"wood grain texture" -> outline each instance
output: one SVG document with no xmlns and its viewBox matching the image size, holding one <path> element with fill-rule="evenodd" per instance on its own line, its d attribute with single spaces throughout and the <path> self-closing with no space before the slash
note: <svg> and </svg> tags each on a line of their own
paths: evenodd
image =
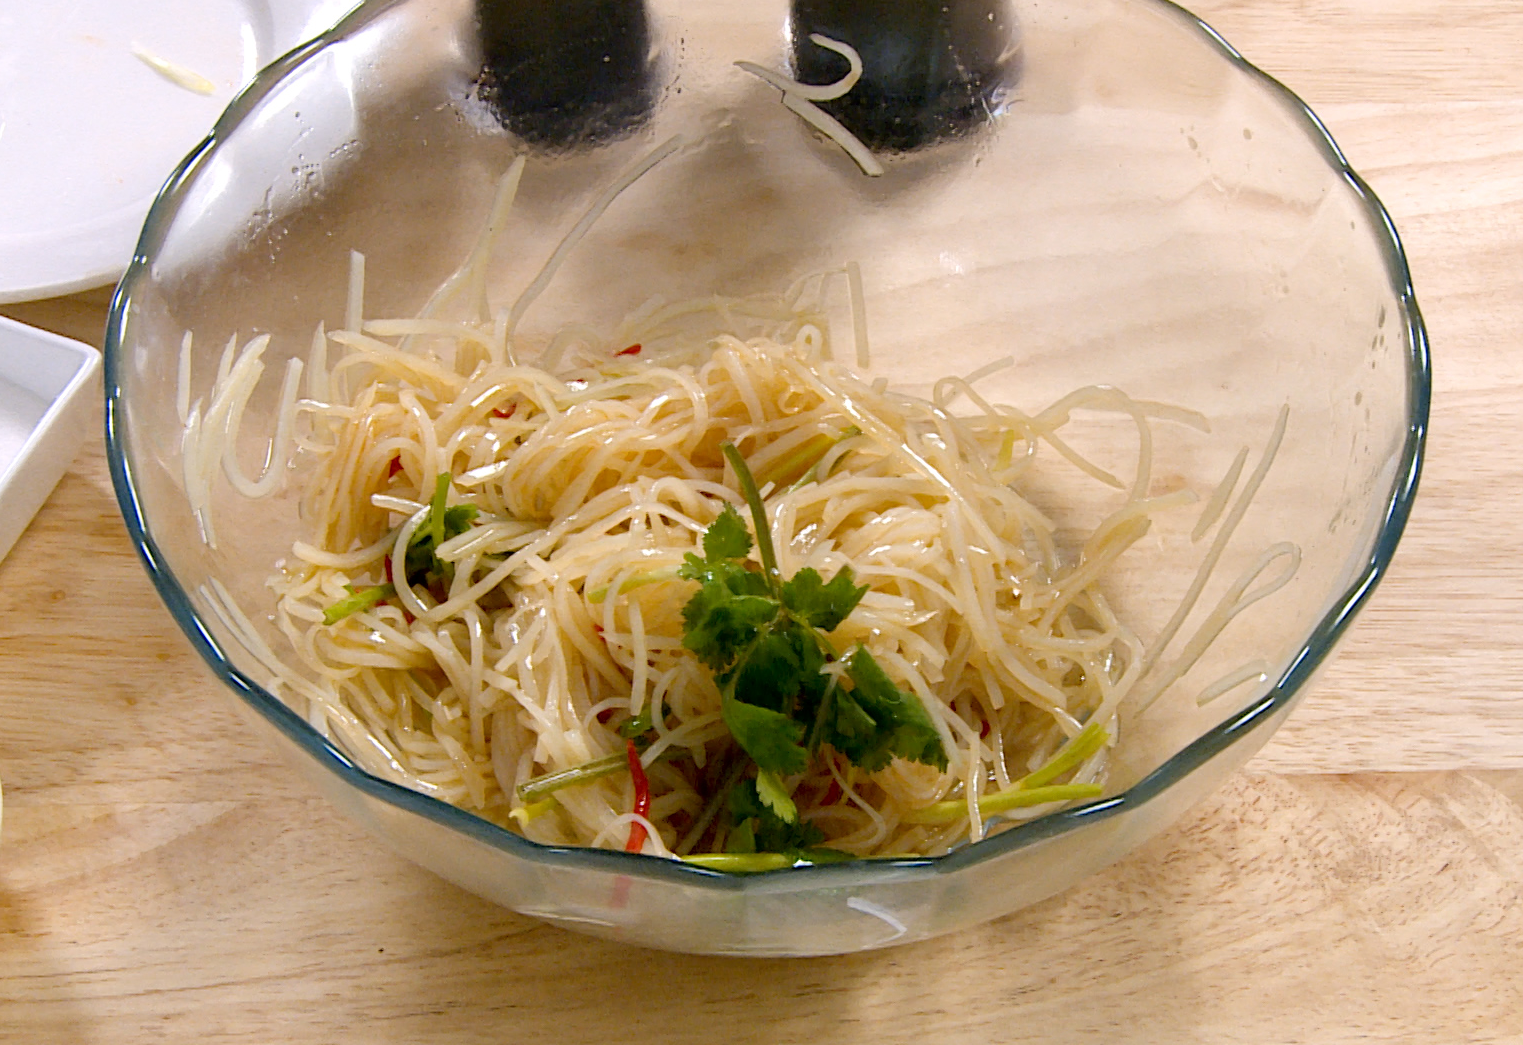
<svg viewBox="0 0 1523 1045">
<path fill-rule="evenodd" d="M 1205 0 L 1195 8 L 1233 44 L 1312 103 L 1399 225 L 1435 349 L 1434 420 L 1421 496 L 1392 570 L 1319 685 L 1249 771 L 1177 827 L 1121 864 L 1035 909 L 956 937 L 871 955 L 803 961 L 710 960 L 641 952 L 564 933 L 487 905 L 399 859 L 335 814 L 255 744 L 162 608 L 124 536 L 98 441 L 85 450 L 0 569 L 0 776 L 5 786 L 4 838 L 0 842 L 0 1041 L 25 1043 L 551 1041 L 1401 1042 L 1523 1041 L 1523 445 L 1523 61 L 1523 23 L 1515 0 Z M 99 345 L 108 296 L 102 292 L 0 308 L 4 313 Z"/>
<path fill-rule="evenodd" d="M 567 934 L 489 906 L 388 854 L 311 798 L 29 806 L 18 811 L 0 880 L 5 936 L 0 952 L 0 1025 L 16 1041 L 480 1042 L 514 1038 L 575 1041 L 1000 1041 L 1005 1042 L 1230 1041 L 1322 1042 L 1511 1040 L 1523 1031 L 1523 811 L 1496 788 L 1465 774 L 1358 777 L 1243 775 L 1183 824 L 1116 867 L 1041 906 L 962 935 L 866 956 L 790 961 L 707 959 L 646 952 Z M 93 856 L 83 864 L 59 858 L 60 846 Z"/>
<path fill-rule="evenodd" d="M 1515 351 L 1523 321 L 1523 65 L 1515 57 L 1523 34 L 1512 0 L 1468 0 L 1440 5 L 1411 2 L 1219 0 L 1193 8 L 1250 59 L 1291 86 L 1319 113 L 1351 163 L 1380 195 L 1400 230 L 1432 344 L 1434 379 L 1432 422 L 1420 494 L 1392 570 L 1315 692 L 1260 757 L 1259 765 L 1283 771 L 1523 767 L 1523 631 L 1518 594 L 1523 585 L 1523 355 Z"/>
</svg>

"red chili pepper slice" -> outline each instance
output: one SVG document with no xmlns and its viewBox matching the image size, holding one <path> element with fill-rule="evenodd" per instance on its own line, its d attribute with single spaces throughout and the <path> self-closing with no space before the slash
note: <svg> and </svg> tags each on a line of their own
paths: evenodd
<svg viewBox="0 0 1523 1045">
<path fill-rule="evenodd" d="M 638 355 L 642 350 L 642 345 L 639 343 L 635 343 L 615 353 L 616 356 L 631 356 Z"/>
<path fill-rule="evenodd" d="M 820 806 L 828 806 L 836 804 L 845 794 L 838 783 L 833 778 L 824 796 L 819 803 Z"/>
<path fill-rule="evenodd" d="M 391 458 L 388 468 L 388 478 L 393 477 L 404 470 L 399 454 Z"/>
<path fill-rule="evenodd" d="M 649 818 L 651 799 L 648 779 L 642 766 L 638 752 L 632 740 L 626 740 L 627 754 L 631 776 L 634 784 L 634 797 L 633 812 L 639 816 Z M 637 853 L 642 850 L 648 834 L 644 822 L 636 821 L 631 826 L 630 834 L 625 847 L 626 852 Z"/>
<path fill-rule="evenodd" d="M 492 409 L 493 416 L 503 419 L 508 419 L 512 417 L 516 411 L 518 404 L 517 402 L 511 402 L 506 409 L 499 407 Z"/>
</svg>

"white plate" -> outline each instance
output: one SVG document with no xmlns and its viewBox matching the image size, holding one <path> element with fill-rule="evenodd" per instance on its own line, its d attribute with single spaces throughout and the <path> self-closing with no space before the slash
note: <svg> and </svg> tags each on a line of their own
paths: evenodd
<svg viewBox="0 0 1523 1045">
<path fill-rule="evenodd" d="M 205 136 L 224 107 L 263 65 L 335 23 L 357 0 L 72 0 L 62 3 L 3 0 L 0 4 L 0 303 L 62 294 L 114 282 L 126 267 L 151 200 L 180 160 Z M 207 82 L 202 94 L 157 71 L 138 54 L 165 60 Z"/>
</svg>

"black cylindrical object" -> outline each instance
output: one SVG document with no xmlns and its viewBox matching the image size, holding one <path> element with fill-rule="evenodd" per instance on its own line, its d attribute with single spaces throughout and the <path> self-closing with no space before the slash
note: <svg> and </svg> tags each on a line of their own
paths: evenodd
<svg viewBox="0 0 1523 1045">
<path fill-rule="evenodd" d="M 809 41 L 815 32 L 854 47 L 865 67 L 860 82 L 843 98 L 819 104 L 872 149 L 892 151 L 909 150 L 972 131 L 989 119 L 1020 74 L 1017 27 L 1008 0 L 791 0 L 791 42 L 795 78 L 813 84 L 836 81 L 849 71 L 846 59 Z"/>
<path fill-rule="evenodd" d="M 651 111 L 656 95 L 650 29 L 644 0 L 477 0 L 477 21 L 482 55 L 481 94 L 506 128 L 531 143 L 561 147 L 618 135 L 639 125 Z"/>
</svg>

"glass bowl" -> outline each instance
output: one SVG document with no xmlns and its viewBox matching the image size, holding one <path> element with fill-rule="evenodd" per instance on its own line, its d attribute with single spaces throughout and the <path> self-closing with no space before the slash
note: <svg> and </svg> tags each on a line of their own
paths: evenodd
<svg viewBox="0 0 1523 1045">
<path fill-rule="evenodd" d="M 1019 0 L 946 6 L 975 21 L 917 26 L 905 68 L 868 70 L 854 108 L 836 103 L 884 168 L 874 177 L 781 104 L 779 91 L 733 65 L 739 58 L 777 69 L 827 81 L 805 30 L 857 33 L 870 63 L 891 11 L 852 23 L 850 3 L 704 2 L 498 4 L 481 20 L 468 0 L 367 2 L 333 30 L 265 69 L 173 176 L 156 203 L 113 305 L 106 345 L 109 453 L 123 516 L 167 607 L 252 723 L 323 795 L 406 856 L 487 899 L 563 926 L 644 945 L 693 952 L 814 956 L 908 942 L 1001 916 L 1069 887 L 1152 837 L 1244 763 L 1287 716 L 1375 586 L 1393 553 L 1415 493 L 1431 386 L 1424 333 L 1392 221 L 1307 108 L 1186 11 L 1158 0 Z M 297 532 L 291 494 L 246 501 L 220 481 L 211 495 L 220 535 L 215 550 L 203 542 L 185 491 L 178 378 L 182 334 L 194 330 L 189 393 L 204 397 L 229 334 L 269 333 L 268 373 L 308 351 L 314 325 L 344 321 L 352 250 L 365 255 L 364 315 L 413 315 L 472 247 L 503 173 L 519 153 L 528 156 L 508 235 L 489 273 L 494 305 L 513 300 L 588 206 L 664 142 L 671 152 L 614 200 L 570 252 L 519 328 L 536 337 L 570 320 L 606 326 L 650 299 L 778 291 L 808 273 L 859 264 L 875 372 L 914 389 L 1013 356 L 980 386 L 988 397 L 1034 410 L 1083 385 L 1108 385 L 1203 412 L 1213 424 L 1209 440 L 1160 429 L 1156 484 L 1212 486 L 1242 446 L 1261 454 L 1282 408 L 1289 408 L 1283 446 L 1222 561 L 1241 563 L 1275 542 L 1294 541 L 1303 557 L 1292 582 L 1229 625 L 1201 663 L 1145 712 L 1128 711 L 1107 793 L 935 858 L 869 860 L 740 875 L 624 852 L 547 847 L 369 773 L 269 692 L 274 658 L 291 659 L 272 623 L 266 578 Z M 1144 638 L 1161 630 L 1205 551 L 1186 521 L 1161 521 L 1106 590 Z M 278 377 L 256 389 L 239 435 L 241 453 L 255 456 L 274 425 Z M 1243 684 L 1202 706 L 1195 698 L 1212 679 L 1247 663 Z M 1057 488 L 1037 492 L 1076 527 L 1088 506 Z M 1096 421 L 1096 446 L 1118 436 Z"/>
</svg>

